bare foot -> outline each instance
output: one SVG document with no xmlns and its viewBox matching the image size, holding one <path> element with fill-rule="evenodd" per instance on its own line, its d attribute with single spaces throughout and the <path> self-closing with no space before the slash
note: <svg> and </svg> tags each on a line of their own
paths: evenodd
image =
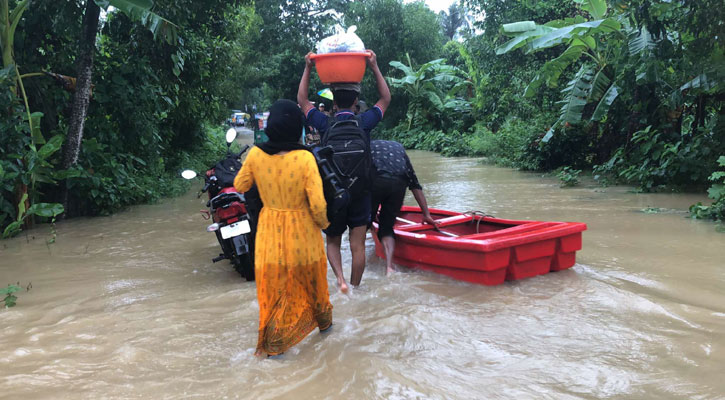
<svg viewBox="0 0 725 400">
<path fill-rule="evenodd" d="M 387 268 L 386 272 L 386 276 L 389 276 L 395 272 L 396 272 L 394 268 Z"/>
<path fill-rule="evenodd" d="M 349 289 L 349 288 L 346 282 L 342 281 L 343 282 L 338 281 L 338 284 L 342 293 L 348 293 Z"/>
</svg>

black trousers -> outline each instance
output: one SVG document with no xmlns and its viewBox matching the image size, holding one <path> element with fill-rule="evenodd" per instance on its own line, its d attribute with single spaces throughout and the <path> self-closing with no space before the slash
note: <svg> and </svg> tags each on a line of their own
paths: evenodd
<svg viewBox="0 0 725 400">
<path fill-rule="evenodd" d="M 371 210 L 372 216 L 371 220 L 377 220 L 379 225 L 378 236 L 379 240 L 387 236 L 394 236 L 393 226 L 403 204 L 407 185 L 406 181 L 402 179 L 388 176 L 377 176 L 373 182 L 371 193 Z"/>
</svg>

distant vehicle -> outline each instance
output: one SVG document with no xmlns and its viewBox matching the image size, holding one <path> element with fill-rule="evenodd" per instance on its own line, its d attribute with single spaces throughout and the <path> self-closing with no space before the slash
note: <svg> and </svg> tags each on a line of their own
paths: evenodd
<svg viewBox="0 0 725 400">
<path fill-rule="evenodd" d="M 245 126 L 246 122 L 249 118 L 249 114 L 239 112 L 232 114 L 232 115 L 229 121 L 228 121 L 230 125 L 235 126 Z"/>
</svg>

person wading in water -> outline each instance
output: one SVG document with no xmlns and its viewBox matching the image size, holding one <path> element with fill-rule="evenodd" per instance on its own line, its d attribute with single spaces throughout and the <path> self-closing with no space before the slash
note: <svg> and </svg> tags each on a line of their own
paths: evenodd
<svg viewBox="0 0 725 400">
<path fill-rule="evenodd" d="M 373 176 L 372 163 L 370 152 L 370 132 L 381 120 L 391 100 L 390 91 L 377 64 L 375 53 L 369 50 L 370 54 L 366 62 L 374 76 L 380 98 L 375 106 L 358 115 L 354 115 L 353 108 L 359 101 L 360 83 L 337 83 L 332 85 L 334 106 L 340 108 L 333 117 L 329 117 L 315 108 L 308 98 L 310 74 L 313 64 L 310 53 L 305 57 L 306 65 L 298 89 L 297 100 L 307 119 L 307 123 L 321 133 L 321 146 L 331 145 L 336 152 L 336 161 L 346 175 L 354 178 L 352 187 L 348 188 L 351 202 L 344 209 L 337 213 L 326 230 L 327 250 L 329 261 L 342 292 L 347 292 L 348 288 L 342 272 L 341 239 L 345 230 L 350 229 L 349 237 L 352 260 L 350 283 L 354 286 L 359 286 L 365 267 L 365 238 L 370 216 L 370 188 Z M 349 142 L 356 147 L 359 143 L 365 150 L 359 150 L 362 154 L 344 149 Z M 339 140 L 344 137 L 353 140 Z M 347 165 L 353 169 L 346 170 Z"/>
<path fill-rule="evenodd" d="M 295 102 L 287 100 L 279 100 L 271 106 L 265 132 L 270 141 L 252 148 L 234 182 L 237 191 L 246 192 L 256 183 L 263 203 L 256 234 L 255 257 L 255 268 L 259 313 L 259 331 L 255 356 L 280 354 L 299 342 L 317 327 L 323 332 L 332 325 L 332 307 L 330 303 L 327 281 L 327 263 L 321 232 L 328 224 L 322 182 L 314 155 L 299 143 L 305 122 L 304 115 Z"/>
<path fill-rule="evenodd" d="M 375 220 L 377 215 L 378 227 L 378 238 L 383 245 L 386 256 L 387 274 L 394 272 L 393 263 L 393 256 L 395 245 L 393 226 L 403 204 L 407 186 L 413 194 L 422 211 L 423 222 L 436 226 L 436 222 L 430 215 L 422 188 L 403 146 L 398 142 L 382 140 L 373 140 L 371 143 L 372 157 L 376 172 L 376 176 L 373 182 L 371 194 L 371 207 L 372 213 L 371 220 Z"/>
</svg>

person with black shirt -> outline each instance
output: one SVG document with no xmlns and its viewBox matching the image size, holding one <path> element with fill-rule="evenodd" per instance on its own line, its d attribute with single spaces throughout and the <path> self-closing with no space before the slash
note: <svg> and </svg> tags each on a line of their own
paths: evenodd
<svg viewBox="0 0 725 400">
<path fill-rule="evenodd" d="M 373 181 L 371 193 L 371 206 L 372 216 L 371 220 L 375 220 L 376 214 L 379 228 L 377 235 L 385 250 L 386 258 L 387 274 L 394 272 L 392 261 L 395 245 L 393 226 L 403 204 L 406 188 L 409 188 L 422 211 L 424 223 L 436 225 L 436 221 L 431 217 L 423 191 L 410 161 L 403 146 L 398 142 L 382 140 L 371 140 L 372 159 L 376 170 L 376 177 Z"/>
</svg>

